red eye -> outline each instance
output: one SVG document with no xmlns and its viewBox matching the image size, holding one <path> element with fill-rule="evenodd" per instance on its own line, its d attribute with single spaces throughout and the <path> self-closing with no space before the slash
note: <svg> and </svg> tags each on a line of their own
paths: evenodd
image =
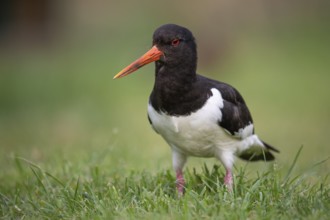
<svg viewBox="0 0 330 220">
<path fill-rule="evenodd" d="M 174 39 L 173 41 L 172 39 L 171 45 L 176 47 L 177 46 L 179 45 L 180 41 L 179 39 Z"/>
</svg>

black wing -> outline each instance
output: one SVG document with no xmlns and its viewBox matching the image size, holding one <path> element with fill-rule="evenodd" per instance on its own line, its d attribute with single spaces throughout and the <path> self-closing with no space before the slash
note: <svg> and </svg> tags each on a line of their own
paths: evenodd
<svg viewBox="0 0 330 220">
<path fill-rule="evenodd" d="M 240 131 L 240 129 L 243 129 L 247 126 L 253 124 L 253 119 L 243 98 L 237 90 L 231 86 L 225 83 L 219 82 L 199 75 L 199 79 L 210 84 L 210 87 L 218 89 L 220 92 L 224 101 L 224 105 L 221 109 L 222 115 L 221 121 L 218 122 L 219 126 L 220 126 L 229 132 L 233 136 L 238 138 L 242 138 Z M 263 160 L 267 161 L 274 160 L 274 157 L 270 151 L 279 152 L 277 149 L 266 143 L 262 141 L 267 150 L 266 151 L 262 150 L 260 154 L 260 152 L 247 151 L 238 156 L 242 159 L 252 161 Z M 253 129 L 251 134 L 254 134 L 254 129 Z"/>
<path fill-rule="evenodd" d="M 253 120 L 243 98 L 237 90 L 231 86 L 225 83 L 219 82 L 199 75 L 200 80 L 210 83 L 210 87 L 218 89 L 224 101 L 224 105 L 221 109 L 222 115 L 221 121 L 218 122 L 219 125 L 226 130 L 233 136 L 237 136 L 240 129 L 242 129 L 251 124 L 253 124 Z"/>
</svg>

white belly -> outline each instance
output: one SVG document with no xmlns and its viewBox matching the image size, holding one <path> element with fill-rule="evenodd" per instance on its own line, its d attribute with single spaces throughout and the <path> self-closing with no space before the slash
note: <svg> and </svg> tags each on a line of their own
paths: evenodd
<svg viewBox="0 0 330 220">
<path fill-rule="evenodd" d="M 148 110 L 148 114 L 152 122 L 152 125 L 155 131 L 161 135 L 168 143 L 174 149 L 190 156 L 207 157 L 213 157 L 219 151 L 235 151 L 235 146 L 239 141 L 238 139 L 234 138 L 230 135 L 222 128 L 218 124 L 222 117 L 221 109 L 223 106 L 223 100 L 219 91 L 215 89 L 212 89 L 213 96 L 209 98 L 203 107 L 199 110 L 187 116 L 169 116 L 162 112 L 158 113 L 149 103 Z"/>
</svg>

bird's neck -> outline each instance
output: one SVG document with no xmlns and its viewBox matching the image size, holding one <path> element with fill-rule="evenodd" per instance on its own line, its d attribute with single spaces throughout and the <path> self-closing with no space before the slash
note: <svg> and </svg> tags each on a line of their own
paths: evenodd
<svg viewBox="0 0 330 220">
<path fill-rule="evenodd" d="M 151 103 L 155 109 L 173 114 L 181 113 L 180 105 L 186 102 L 190 102 L 193 97 L 191 97 L 191 92 L 197 77 L 195 69 L 183 68 L 171 68 L 163 66 L 156 68 L 155 82 L 153 90 L 150 99 Z"/>
<path fill-rule="evenodd" d="M 173 67 L 165 65 L 157 65 L 156 63 L 155 85 L 154 89 L 158 90 L 160 92 L 165 92 L 166 90 L 167 95 L 171 95 L 175 96 L 180 94 L 181 95 L 190 91 L 191 87 L 195 81 L 196 79 L 196 68 L 193 66 L 175 66 Z"/>
</svg>

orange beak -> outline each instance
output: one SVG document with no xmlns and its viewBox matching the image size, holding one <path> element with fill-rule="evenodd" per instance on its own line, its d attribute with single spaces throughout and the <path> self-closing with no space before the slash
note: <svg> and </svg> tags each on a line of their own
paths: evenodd
<svg viewBox="0 0 330 220">
<path fill-rule="evenodd" d="M 160 59 L 160 58 L 163 54 L 163 52 L 159 50 L 156 46 L 153 46 L 152 48 L 138 59 L 119 72 L 119 73 L 115 75 L 113 79 L 115 79 L 123 77 L 137 70 L 143 66 L 154 61 L 156 61 Z"/>
</svg>

